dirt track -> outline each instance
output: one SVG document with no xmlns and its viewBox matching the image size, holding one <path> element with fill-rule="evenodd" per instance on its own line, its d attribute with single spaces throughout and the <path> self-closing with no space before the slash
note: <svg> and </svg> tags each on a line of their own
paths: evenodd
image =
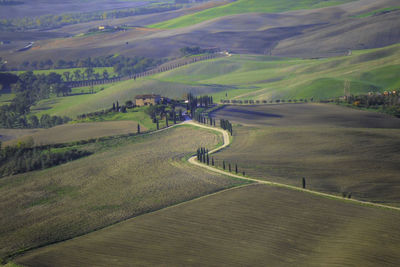
<svg viewBox="0 0 400 267">
<path fill-rule="evenodd" d="M 232 177 L 246 180 L 263 184 L 280 187 L 312 194 L 327 198 L 329 198 L 358 204 L 363 205 L 376 207 L 388 209 L 400 211 L 400 208 L 379 204 L 376 203 L 345 198 L 334 195 L 306 189 L 280 183 L 272 182 L 267 181 L 235 174 L 212 167 L 198 162 L 195 155 L 188 159 L 189 163 L 199 166 L 218 173 L 227 175 Z M 224 144 L 218 148 L 215 149 L 209 152 L 211 154 L 216 152 L 230 145 L 231 141 L 229 137 L 229 133 L 223 129 L 210 127 L 197 123 L 193 121 L 188 121 L 183 123 L 193 125 L 195 126 L 212 130 L 223 133 Z"/>
</svg>

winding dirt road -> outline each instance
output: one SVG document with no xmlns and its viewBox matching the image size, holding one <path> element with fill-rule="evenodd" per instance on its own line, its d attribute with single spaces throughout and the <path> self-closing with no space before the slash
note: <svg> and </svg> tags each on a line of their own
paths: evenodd
<svg viewBox="0 0 400 267">
<path fill-rule="evenodd" d="M 197 161 L 197 156 L 192 156 L 188 161 L 192 164 L 209 170 L 218 173 L 241 179 L 272 186 L 282 187 L 288 189 L 300 191 L 324 197 L 353 203 L 363 205 L 376 207 L 388 209 L 393 210 L 400 211 L 400 207 L 396 207 L 364 201 L 353 199 L 344 198 L 339 196 L 334 195 L 311 190 L 289 185 L 273 182 L 252 178 L 239 175 L 219 169 L 204 164 Z M 231 144 L 228 132 L 222 129 L 212 127 L 197 123 L 193 121 L 186 121 L 181 124 L 188 124 L 203 128 L 208 129 L 219 132 L 223 134 L 223 138 L 224 144 L 221 146 L 209 152 L 211 154 L 221 150 Z"/>
</svg>

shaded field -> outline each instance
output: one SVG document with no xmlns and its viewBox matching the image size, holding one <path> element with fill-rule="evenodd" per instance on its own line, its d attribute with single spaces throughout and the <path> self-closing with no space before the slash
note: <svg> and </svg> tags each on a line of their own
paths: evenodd
<svg viewBox="0 0 400 267">
<path fill-rule="evenodd" d="M 399 244 L 400 244 L 398 222 L 400 214 L 394 211 L 357 205 L 335 200 L 322 198 L 296 191 L 262 185 L 251 185 L 220 193 L 132 219 L 116 225 L 69 241 L 35 250 L 16 259 L 17 263 L 33 266 L 80 266 L 85 265 L 108 266 L 144 265 L 227 266 L 265 266 L 266 263 L 273 266 L 329 266 L 333 265 L 348 266 L 374 266 L 378 265 L 397 266 L 400 261 Z"/>
<path fill-rule="evenodd" d="M 220 137 L 211 132 L 187 126 L 182 126 L 150 135 L 139 136 L 94 143 L 81 147 L 96 153 L 91 156 L 48 169 L 7 177 L 0 179 L 0 248 L 0 258 L 35 247 L 67 239 L 84 234 L 129 218 L 237 185 L 243 182 L 194 168 L 181 159 L 190 155 L 201 145 L 212 148 L 221 142 Z"/>
<path fill-rule="evenodd" d="M 236 124 L 234 128 L 234 141 L 229 147 L 215 154 L 216 161 L 220 166 L 222 161 L 235 163 L 250 176 L 291 185 L 301 186 L 302 176 L 306 178 L 307 188 L 318 191 L 347 196 L 351 193 L 352 198 L 397 206 L 400 206 L 399 152 L 400 142 L 400 120 L 381 114 L 354 110 L 333 105 L 313 104 L 287 104 L 285 105 L 250 106 L 230 106 L 218 111 L 214 115 L 220 118 L 228 119 Z"/>
<path fill-rule="evenodd" d="M 61 125 L 47 129 L 32 130 L 24 132 L 22 137 L 4 143 L 4 145 L 14 145 L 21 141 L 23 142 L 29 138 L 33 138 L 35 145 L 42 145 L 60 143 L 66 143 L 76 141 L 115 135 L 119 135 L 137 132 L 137 122 L 133 121 L 108 121 L 106 122 L 98 122 L 78 123 Z M 142 125 L 140 130 L 145 131 L 148 130 Z M 30 132 L 34 132 L 33 134 L 29 134 Z M 0 132 L 2 132 L 1 128 Z"/>
</svg>

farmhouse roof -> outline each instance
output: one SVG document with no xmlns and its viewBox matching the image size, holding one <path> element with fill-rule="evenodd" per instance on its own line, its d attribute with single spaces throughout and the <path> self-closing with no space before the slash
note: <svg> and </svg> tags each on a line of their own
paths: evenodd
<svg viewBox="0 0 400 267">
<path fill-rule="evenodd" d="M 136 94 L 135 99 L 150 98 L 155 98 L 159 97 L 157 98 L 161 97 L 160 95 L 152 94 L 145 94 L 143 95 L 137 95 Z"/>
</svg>

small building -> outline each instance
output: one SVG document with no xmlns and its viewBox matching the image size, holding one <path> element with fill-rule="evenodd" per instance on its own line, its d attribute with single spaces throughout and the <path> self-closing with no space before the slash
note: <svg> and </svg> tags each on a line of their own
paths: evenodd
<svg viewBox="0 0 400 267">
<path fill-rule="evenodd" d="M 161 100 L 161 96 L 160 95 L 152 94 L 148 94 L 146 95 L 139 95 L 135 96 L 135 105 L 138 106 L 142 106 L 159 104 Z"/>
</svg>

